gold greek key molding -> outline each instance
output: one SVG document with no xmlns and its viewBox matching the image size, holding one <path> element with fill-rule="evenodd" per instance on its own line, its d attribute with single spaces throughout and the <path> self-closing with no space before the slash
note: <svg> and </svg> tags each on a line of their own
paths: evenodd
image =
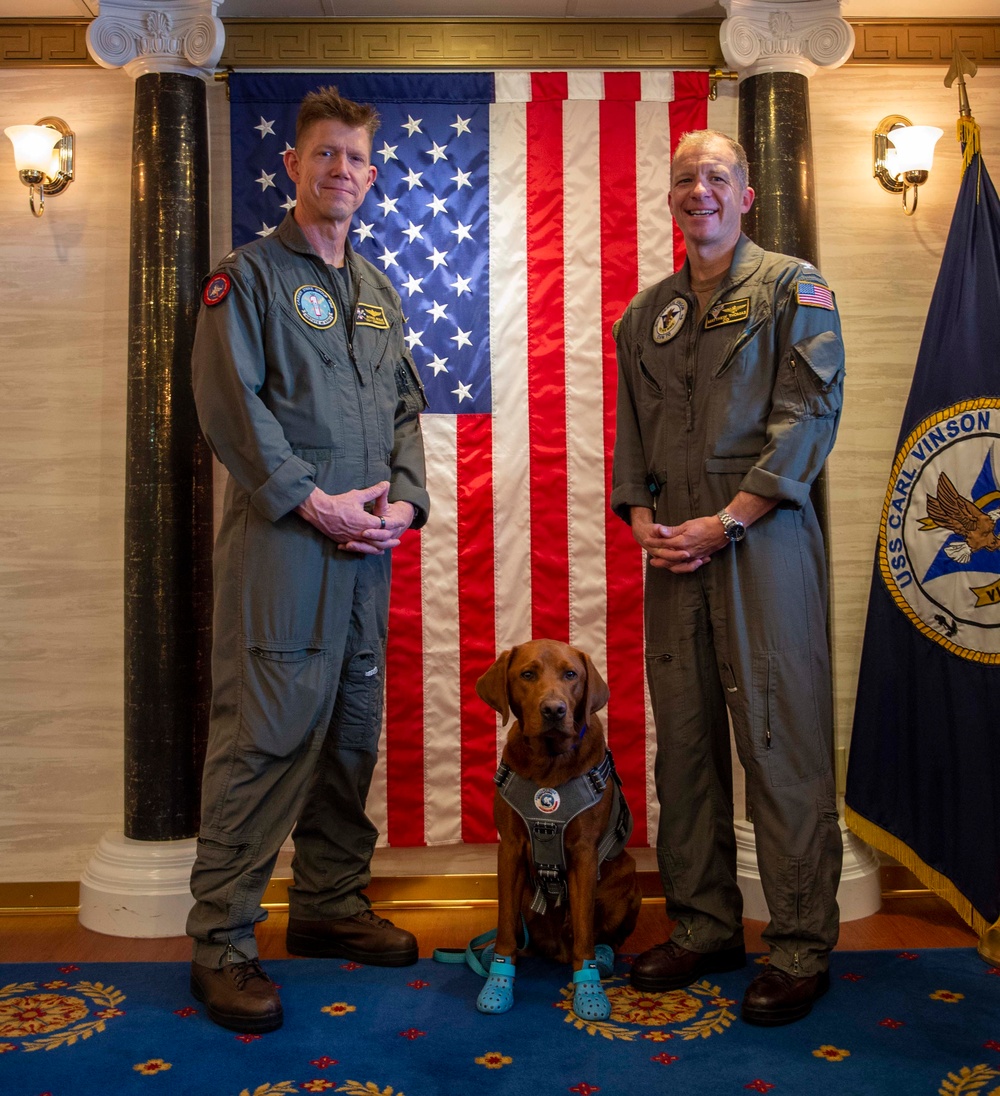
<svg viewBox="0 0 1000 1096">
<path fill-rule="evenodd" d="M 724 63 L 718 41 L 719 20 L 545 20 L 541 19 L 453 20 L 429 19 L 405 20 L 283 20 L 278 22 L 238 19 L 226 21 L 226 44 L 219 66 L 258 67 L 319 64 L 342 68 L 375 68 L 387 66 L 468 68 L 659 67 L 714 68 Z"/>
<path fill-rule="evenodd" d="M 466 69 L 599 67 L 614 68 L 676 67 L 698 69 L 725 67 L 718 39 L 720 20 L 607 20 L 349 19 L 332 18 L 323 20 L 280 20 L 224 19 L 226 42 L 219 67 L 238 69 L 299 68 L 303 69 L 458 68 Z M 979 65 L 1000 65 L 1000 19 L 887 19 L 883 20 L 850 20 L 858 41 L 848 65 L 948 65 L 956 44 Z M 89 20 L 34 19 L 0 19 L 0 66 L 94 66 L 84 39 Z"/>
<path fill-rule="evenodd" d="M 942 19 L 849 20 L 856 33 L 855 49 L 847 64 L 888 65 L 925 64 L 929 65 L 950 64 L 957 46 L 979 65 L 1000 65 L 1000 20 L 960 19 L 948 20 Z"/>
<path fill-rule="evenodd" d="M 0 66 L 97 66 L 86 49 L 86 31 L 90 20 L 20 19 L 2 19 L 0 23 Z"/>
</svg>

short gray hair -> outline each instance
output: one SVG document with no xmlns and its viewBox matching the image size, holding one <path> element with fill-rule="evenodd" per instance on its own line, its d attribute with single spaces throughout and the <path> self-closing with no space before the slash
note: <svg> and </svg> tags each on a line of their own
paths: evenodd
<svg viewBox="0 0 1000 1096">
<path fill-rule="evenodd" d="M 742 146 L 730 136 L 720 131 L 708 129 L 685 132 L 678 142 L 674 152 L 674 158 L 683 152 L 706 145 L 715 141 L 720 141 L 728 147 L 734 160 L 736 180 L 741 191 L 747 188 L 749 184 L 749 171 L 746 153 Z"/>
</svg>

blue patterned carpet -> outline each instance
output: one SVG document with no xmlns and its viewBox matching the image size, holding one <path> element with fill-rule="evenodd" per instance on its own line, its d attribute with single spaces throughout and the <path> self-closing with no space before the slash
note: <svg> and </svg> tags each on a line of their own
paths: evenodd
<svg viewBox="0 0 1000 1096">
<path fill-rule="evenodd" d="M 914 952 L 838 952 L 833 955 L 831 991 L 805 1020 L 783 1028 L 757 1029 L 739 1021 L 739 1003 L 754 966 L 663 995 L 643 995 L 629 988 L 624 961 L 606 984 L 614 1013 L 607 1023 L 583 1023 L 571 1012 L 568 971 L 547 961 L 527 959 L 518 966 L 515 1009 L 503 1016 L 483 1016 L 474 1007 L 481 980 L 465 968 L 422 960 L 415 967 L 387 970 L 332 960 L 273 960 L 265 966 L 282 988 L 285 1026 L 265 1036 L 240 1036 L 214 1026 L 189 995 L 186 963 L 0 964 L 0 1092 L 5 1096 L 155 1096 L 276 1096 L 288 1093 L 346 1093 L 350 1096 L 582 1096 L 651 1093 L 747 1094 L 940 1094 L 944 1096 L 992 1096 L 1000 1091 L 1000 969 L 988 967 L 971 949 L 931 949 Z"/>
</svg>

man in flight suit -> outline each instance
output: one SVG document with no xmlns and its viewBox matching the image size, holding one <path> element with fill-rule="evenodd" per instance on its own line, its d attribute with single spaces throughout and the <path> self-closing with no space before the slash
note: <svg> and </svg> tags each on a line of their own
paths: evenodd
<svg viewBox="0 0 1000 1096">
<path fill-rule="evenodd" d="M 305 96 L 298 115 L 295 148 L 285 152 L 285 166 L 297 190 L 297 204 L 274 233 L 229 254 L 206 283 L 193 354 L 193 380 L 200 425 L 214 453 L 230 473 L 216 548 L 211 721 L 202 792 L 202 821 L 191 885 L 195 901 L 187 926 L 194 941 L 191 988 L 216 1023 L 241 1032 L 264 1032 L 282 1025 L 278 990 L 260 966 L 253 925 L 267 916 L 259 905 L 282 843 L 295 825 L 287 946 L 293 954 L 342 957 L 375 965 L 404 965 L 417 961 L 416 938 L 372 913 L 365 894 L 377 832 L 364 811 L 381 729 L 391 552 L 407 529 L 424 524 L 429 510 L 419 416 L 425 400 L 403 340 L 400 300 L 385 277 L 349 247 L 349 224 L 377 175 L 370 161 L 378 114 L 325 88 Z"/>
<path fill-rule="evenodd" d="M 680 271 L 634 297 L 616 330 L 619 382 L 612 505 L 646 553 L 645 632 L 647 673 L 657 732 L 655 778 L 661 813 L 656 852 L 670 917 L 676 924 L 669 939 L 636 958 L 631 982 L 647 993 L 681 988 L 704 975 L 745 966 L 741 895 L 737 884 L 729 721 L 744 771 L 761 878 L 771 920 L 764 933 L 771 960 L 746 990 L 741 1015 L 750 1023 L 780 1025 L 804 1017 L 829 986 L 828 955 L 839 935 L 837 892 L 842 854 L 832 763 L 832 698 L 826 628 L 826 570 L 823 540 L 809 491 L 835 440 L 842 400 L 843 348 L 834 297 L 815 267 L 796 259 L 763 251 L 741 233 L 741 218 L 753 201 L 743 149 L 724 134 L 700 130 L 681 139 L 672 162 L 669 207 L 686 241 L 687 259 Z"/>
</svg>

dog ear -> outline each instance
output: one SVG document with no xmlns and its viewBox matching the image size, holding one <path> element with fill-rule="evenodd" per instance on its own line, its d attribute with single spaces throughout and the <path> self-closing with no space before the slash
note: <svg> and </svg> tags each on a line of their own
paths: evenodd
<svg viewBox="0 0 1000 1096">
<path fill-rule="evenodd" d="M 590 657 L 584 651 L 577 652 L 583 660 L 586 668 L 587 679 L 584 697 L 584 707 L 587 715 L 600 710 L 608 703 L 610 695 L 609 687 L 595 667 Z"/>
<path fill-rule="evenodd" d="M 480 698 L 501 715 L 503 725 L 507 723 L 510 713 L 510 708 L 507 675 L 512 649 L 503 652 L 486 672 L 476 682 L 476 692 Z"/>
</svg>

